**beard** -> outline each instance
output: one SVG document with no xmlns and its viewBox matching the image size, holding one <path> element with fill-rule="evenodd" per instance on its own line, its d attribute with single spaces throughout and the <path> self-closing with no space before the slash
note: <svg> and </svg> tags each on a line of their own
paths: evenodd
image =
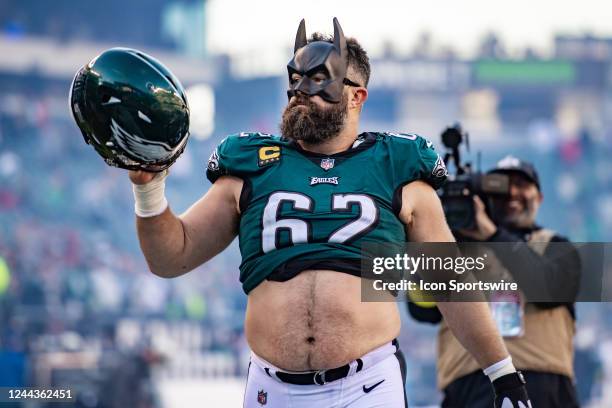
<svg viewBox="0 0 612 408">
<path fill-rule="evenodd" d="M 325 108 L 321 108 L 311 101 L 309 97 L 302 95 L 298 95 L 288 104 L 283 113 L 280 126 L 281 134 L 286 138 L 296 141 L 300 141 L 310 144 L 319 144 L 331 139 L 342 131 L 345 125 L 345 120 L 347 115 L 348 97 L 345 93 L 340 102 Z"/>
<path fill-rule="evenodd" d="M 508 208 L 507 202 L 500 200 L 493 200 L 493 205 L 492 210 L 494 223 L 495 222 L 511 228 L 527 228 L 533 225 L 535 221 L 535 215 L 537 211 L 534 204 L 528 201 L 523 201 L 521 204 L 521 208 L 512 210 Z"/>
</svg>

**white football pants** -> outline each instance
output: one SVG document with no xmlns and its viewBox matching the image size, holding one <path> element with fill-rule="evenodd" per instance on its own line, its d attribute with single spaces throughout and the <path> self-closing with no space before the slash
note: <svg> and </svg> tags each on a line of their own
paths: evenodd
<svg viewBox="0 0 612 408">
<path fill-rule="evenodd" d="M 384 345 L 368 353 L 359 359 L 351 362 L 348 375 L 344 378 L 321 385 L 296 385 L 283 382 L 274 374 L 278 371 L 287 373 L 252 353 L 244 399 L 244 408 L 400 408 L 408 407 L 405 396 L 405 362 L 403 354 L 395 341 Z"/>
</svg>

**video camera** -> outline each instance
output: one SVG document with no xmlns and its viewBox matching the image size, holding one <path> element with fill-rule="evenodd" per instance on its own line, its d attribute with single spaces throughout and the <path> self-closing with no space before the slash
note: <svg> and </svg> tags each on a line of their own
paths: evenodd
<svg viewBox="0 0 612 408">
<path fill-rule="evenodd" d="M 446 128 L 441 134 L 442 142 L 447 149 L 443 159 L 447 167 L 453 162 L 456 170 L 454 174 L 450 173 L 447 183 L 438 191 L 449 226 L 451 230 L 470 229 L 475 228 L 475 213 L 473 196 L 478 195 L 485 204 L 488 213 L 490 209 L 490 198 L 495 196 L 500 197 L 509 195 L 509 179 L 507 175 L 501 174 L 487 174 L 472 169 L 471 162 L 461 163 L 459 146 L 465 141 L 467 150 L 469 152 L 469 134 L 463 131 L 460 124 L 456 124 Z"/>
</svg>

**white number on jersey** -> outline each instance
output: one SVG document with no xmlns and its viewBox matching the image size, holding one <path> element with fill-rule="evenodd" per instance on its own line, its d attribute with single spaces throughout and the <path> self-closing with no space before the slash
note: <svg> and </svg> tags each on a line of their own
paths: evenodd
<svg viewBox="0 0 612 408">
<path fill-rule="evenodd" d="M 262 246 L 263 252 L 267 253 L 278 248 L 277 243 L 278 233 L 283 230 L 289 231 L 291 244 L 307 243 L 311 227 L 308 222 L 297 218 L 279 218 L 279 212 L 281 205 L 285 202 L 290 202 L 294 209 L 308 212 L 312 212 L 313 206 L 313 199 L 303 194 L 292 192 L 275 192 L 270 195 L 263 213 Z M 333 194 L 332 199 L 332 211 L 341 212 L 349 212 L 352 204 L 358 204 L 360 209 L 358 218 L 339 228 L 330 235 L 327 242 L 340 243 L 345 243 L 374 228 L 378 220 L 378 209 L 373 199 L 367 195 L 359 194 Z"/>
</svg>

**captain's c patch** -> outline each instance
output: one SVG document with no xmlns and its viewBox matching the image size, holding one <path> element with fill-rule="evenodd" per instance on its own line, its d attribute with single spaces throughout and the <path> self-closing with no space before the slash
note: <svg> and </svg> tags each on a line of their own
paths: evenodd
<svg viewBox="0 0 612 408">
<path fill-rule="evenodd" d="M 258 165 L 261 167 L 280 160 L 281 152 L 280 146 L 268 146 L 262 147 L 258 150 Z"/>
</svg>

